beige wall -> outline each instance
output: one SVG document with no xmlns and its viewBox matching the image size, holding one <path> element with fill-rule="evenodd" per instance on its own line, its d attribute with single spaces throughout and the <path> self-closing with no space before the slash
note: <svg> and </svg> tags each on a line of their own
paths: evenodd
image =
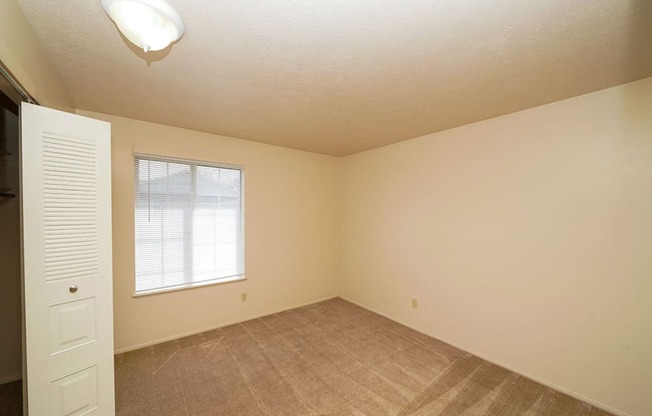
<svg viewBox="0 0 652 416">
<path fill-rule="evenodd" d="M 18 198 L 8 199 L 0 197 L 0 351 L 0 384 L 21 378 L 22 368 L 21 284 L 20 241 L 20 207 Z M 0 133 L 4 139 L 0 141 L 0 190 L 10 190 L 16 192 L 19 188 L 18 145 L 18 120 L 16 116 L 6 110 L 0 109 L 0 117 L 4 117 L 4 123 L 0 123 L 4 131 Z"/>
<path fill-rule="evenodd" d="M 337 182 L 339 160 L 331 157 L 107 115 L 78 111 L 83 115 L 112 122 L 113 231 L 115 347 L 119 351 L 248 318 L 335 296 L 338 271 Z M 237 282 L 134 298 L 134 268 L 133 217 L 134 203 L 133 152 L 211 161 L 245 166 L 245 200 L 246 282 Z M 239 300 L 242 292 L 248 292 L 248 301 L 243 303 Z"/>
<path fill-rule="evenodd" d="M 0 62 L 6 66 L 22 85 L 40 104 L 66 111 L 73 111 L 74 105 L 67 93 L 59 75 L 50 64 L 37 40 L 35 35 L 15 0 L 0 0 Z"/>
<path fill-rule="evenodd" d="M 633 416 L 652 415 L 652 171 L 652 77 L 648 79 L 350 156 L 343 161 L 341 294 L 347 298 L 502 365 Z M 411 309 L 410 298 L 418 298 L 418 309 Z"/>
</svg>

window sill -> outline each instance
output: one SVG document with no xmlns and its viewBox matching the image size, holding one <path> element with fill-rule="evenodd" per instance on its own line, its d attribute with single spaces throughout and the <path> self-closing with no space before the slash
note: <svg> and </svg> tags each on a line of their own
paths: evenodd
<svg viewBox="0 0 652 416">
<path fill-rule="evenodd" d="M 135 293 L 131 296 L 134 298 L 153 295 L 184 290 L 191 289 L 208 286 L 223 284 L 247 280 L 245 275 L 239 275 L 226 278 L 218 279 L 207 281 L 186 284 L 178 286 L 169 287 L 158 289 L 149 290 Z"/>
</svg>

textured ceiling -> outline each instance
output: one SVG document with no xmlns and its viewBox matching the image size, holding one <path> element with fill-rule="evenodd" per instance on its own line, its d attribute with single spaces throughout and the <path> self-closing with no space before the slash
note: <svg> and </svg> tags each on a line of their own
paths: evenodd
<svg viewBox="0 0 652 416">
<path fill-rule="evenodd" d="M 62 77 L 77 108 L 334 155 L 344 155 L 628 82 L 652 75 L 652 1 L 646 0 L 279 0 L 168 0 L 184 19 L 187 34 L 169 50 L 145 55 L 123 39 L 100 5 L 100 0 L 56 0 L 17 0 Z"/>
</svg>

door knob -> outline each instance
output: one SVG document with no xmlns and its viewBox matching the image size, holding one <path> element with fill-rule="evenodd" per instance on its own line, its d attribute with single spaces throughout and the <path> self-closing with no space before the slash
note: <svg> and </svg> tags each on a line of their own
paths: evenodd
<svg viewBox="0 0 652 416">
<path fill-rule="evenodd" d="M 69 292 L 74 293 L 78 291 L 78 287 L 77 285 L 73 285 L 69 287 Z"/>
</svg>

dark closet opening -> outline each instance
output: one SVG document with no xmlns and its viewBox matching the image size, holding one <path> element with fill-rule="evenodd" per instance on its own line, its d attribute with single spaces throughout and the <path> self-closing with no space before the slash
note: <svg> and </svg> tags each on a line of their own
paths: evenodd
<svg viewBox="0 0 652 416">
<path fill-rule="evenodd" d="M 2 338 L 0 342 L 0 416 L 18 416 L 23 414 L 22 381 L 22 315 L 21 262 L 19 172 L 19 128 L 18 105 L 0 90 L 0 328 L 2 328 Z"/>
</svg>

